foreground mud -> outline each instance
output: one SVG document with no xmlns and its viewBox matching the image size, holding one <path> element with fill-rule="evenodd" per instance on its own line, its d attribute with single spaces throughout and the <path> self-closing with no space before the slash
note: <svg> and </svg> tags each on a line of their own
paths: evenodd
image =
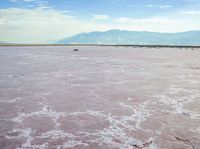
<svg viewBox="0 0 200 149">
<path fill-rule="evenodd" d="M 73 51 L 74 47 L 0 47 L 0 148 L 5 149 L 21 148 L 24 149 L 63 149 L 67 148 L 82 149 L 115 149 L 119 148 L 124 149 L 200 149 L 200 49 L 190 50 L 191 49 L 165 48 L 142 48 L 120 47 L 77 47 L 79 51 Z"/>
</svg>

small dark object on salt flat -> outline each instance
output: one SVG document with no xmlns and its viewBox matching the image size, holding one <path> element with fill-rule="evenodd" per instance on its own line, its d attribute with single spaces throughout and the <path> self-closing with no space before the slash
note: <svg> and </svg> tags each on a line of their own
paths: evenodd
<svg viewBox="0 0 200 149">
<path fill-rule="evenodd" d="M 72 51 L 79 51 L 79 49 L 75 49 Z"/>
</svg>

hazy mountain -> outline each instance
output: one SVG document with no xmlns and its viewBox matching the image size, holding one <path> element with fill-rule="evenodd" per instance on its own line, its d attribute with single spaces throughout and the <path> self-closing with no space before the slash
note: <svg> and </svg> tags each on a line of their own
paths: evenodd
<svg viewBox="0 0 200 149">
<path fill-rule="evenodd" d="M 108 30 L 110 31 L 100 32 L 83 33 L 70 37 L 71 38 L 66 38 L 57 42 L 57 43 L 64 44 L 121 44 L 125 45 L 129 44 L 144 45 L 200 45 L 200 31 L 194 31 L 175 33 L 163 33 L 136 31 L 113 30 L 112 30 Z"/>
<path fill-rule="evenodd" d="M 0 41 L 1 46 L 2 45 L 6 45 L 11 44 L 13 43 L 3 42 L 5 41 Z"/>
</svg>

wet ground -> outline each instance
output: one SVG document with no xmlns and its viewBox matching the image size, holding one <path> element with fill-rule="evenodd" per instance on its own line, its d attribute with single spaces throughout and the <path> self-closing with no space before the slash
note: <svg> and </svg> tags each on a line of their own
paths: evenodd
<svg viewBox="0 0 200 149">
<path fill-rule="evenodd" d="M 44 149 L 48 148 L 53 149 L 63 149 L 67 148 L 82 149 L 178 149 L 200 149 L 200 49 L 156 48 L 109 47 L 39 47 L 0 47 L 0 148 L 3 149 Z M 74 52 L 74 48 L 80 49 Z"/>
</svg>

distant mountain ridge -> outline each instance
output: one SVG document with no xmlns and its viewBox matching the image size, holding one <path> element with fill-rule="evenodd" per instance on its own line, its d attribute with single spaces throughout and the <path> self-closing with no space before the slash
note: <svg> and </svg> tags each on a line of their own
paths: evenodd
<svg viewBox="0 0 200 149">
<path fill-rule="evenodd" d="M 0 44 L 5 44 L 7 42 L 0 41 Z"/>
<path fill-rule="evenodd" d="M 193 31 L 174 33 L 159 33 L 155 32 L 137 31 L 114 30 L 113 30 L 108 30 L 110 31 L 100 32 L 94 32 L 77 34 L 77 35 L 67 38 L 61 40 L 56 43 L 61 44 L 103 44 L 130 45 L 187 45 L 194 45 L 199 46 L 200 44 L 200 31 Z"/>
</svg>

